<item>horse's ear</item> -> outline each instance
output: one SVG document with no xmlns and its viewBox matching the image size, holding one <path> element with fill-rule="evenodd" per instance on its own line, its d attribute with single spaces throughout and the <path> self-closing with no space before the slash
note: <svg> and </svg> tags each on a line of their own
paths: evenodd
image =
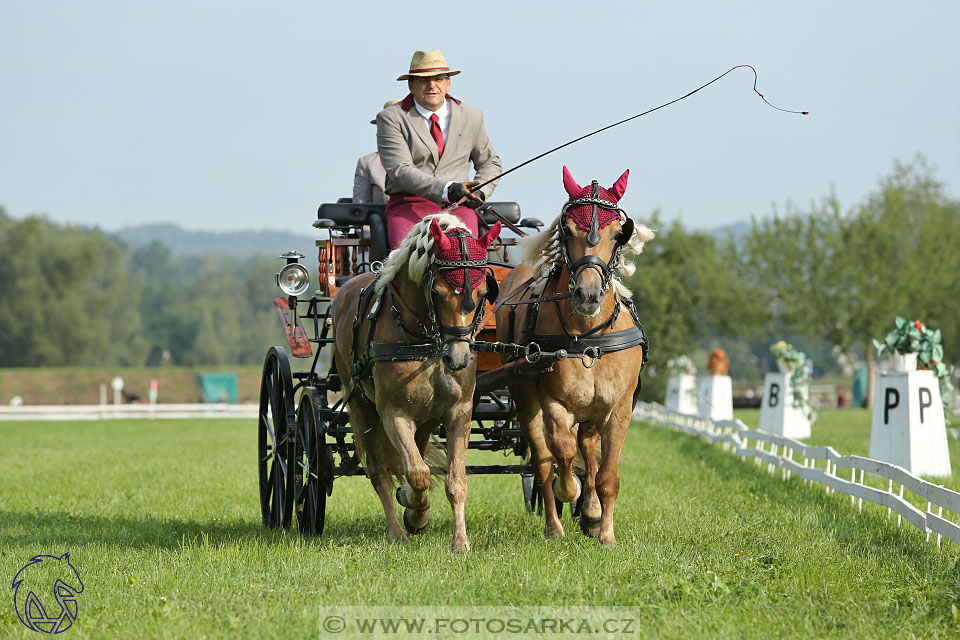
<svg viewBox="0 0 960 640">
<path fill-rule="evenodd" d="M 566 191 L 570 197 L 575 197 L 579 195 L 582 190 L 582 188 L 574 179 L 565 165 L 563 167 L 563 183 Z"/>
<path fill-rule="evenodd" d="M 498 237 L 502 228 L 502 223 L 498 220 L 491 226 L 489 230 L 478 239 L 478 243 L 482 248 L 487 249 Z"/>
<path fill-rule="evenodd" d="M 431 220 L 429 228 L 430 234 L 434 239 L 436 248 L 442 251 L 448 251 L 451 243 L 450 240 L 443 232 L 436 218 Z"/>
<path fill-rule="evenodd" d="M 629 174 L 629 169 L 627 169 L 611 187 L 608 191 L 618 202 L 620 200 L 625 192 Z"/>
</svg>

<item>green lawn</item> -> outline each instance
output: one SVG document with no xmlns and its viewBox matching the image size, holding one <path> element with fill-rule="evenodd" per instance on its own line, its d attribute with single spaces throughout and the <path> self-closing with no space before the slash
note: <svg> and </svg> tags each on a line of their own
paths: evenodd
<svg viewBox="0 0 960 640">
<path fill-rule="evenodd" d="M 788 482 L 699 439 L 654 426 L 633 424 L 624 450 L 620 499 L 617 508 L 617 549 L 608 552 L 580 534 L 564 515 L 568 536 L 559 542 L 542 539 L 542 519 L 524 514 L 518 477 L 471 477 L 466 521 L 474 550 L 464 557 L 449 553 L 451 514 L 441 491 L 433 491 L 433 519 L 428 530 L 405 547 L 387 543 L 379 502 L 365 478 L 338 478 L 328 505 L 328 522 L 323 539 L 306 539 L 293 532 L 265 531 L 260 524 L 255 469 L 255 428 L 252 421 L 176 420 L 0 424 L 0 574 L 9 580 L 32 555 L 69 552 L 85 584 L 76 625 L 65 633 L 72 637 L 319 637 L 319 605 L 629 605 L 639 621 L 638 637 L 902 637 L 945 638 L 960 635 L 960 548 L 947 540 L 939 551 L 909 525 L 899 530 L 876 507 L 859 516 L 844 496 L 830 496 L 795 479 Z M 829 432 L 841 453 L 861 452 L 869 432 L 869 417 L 856 412 L 824 412 L 813 436 L 818 443 Z M 36 637 L 18 623 L 9 594 L 0 607 L 0 636 Z M 852 415 L 859 426 L 841 437 L 840 428 Z"/>
</svg>

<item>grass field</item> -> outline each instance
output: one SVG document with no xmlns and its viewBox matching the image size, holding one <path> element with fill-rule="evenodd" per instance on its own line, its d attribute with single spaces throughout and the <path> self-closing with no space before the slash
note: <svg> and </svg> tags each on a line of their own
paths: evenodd
<svg viewBox="0 0 960 640">
<path fill-rule="evenodd" d="M 328 503 L 326 532 L 319 540 L 260 527 L 255 470 L 255 428 L 251 421 L 183 420 L 76 423 L 0 423 L 0 576 L 9 580 L 32 555 L 69 553 L 85 584 L 78 621 L 63 637 L 219 637 L 318 638 L 320 605 L 627 605 L 640 622 L 635 637 L 695 638 L 864 637 L 951 638 L 960 634 L 960 548 L 947 540 L 939 551 L 910 526 L 898 529 L 875 507 L 858 516 L 847 499 L 771 475 L 700 439 L 636 422 L 630 430 L 621 465 L 622 483 L 616 518 L 618 547 L 609 552 L 578 533 L 565 513 L 566 539 L 544 541 L 541 518 L 524 514 L 519 478 L 471 476 L 466 522 L 474 549 L 464 557 L 450 554 L 451 513 L 441 491 L 433 491 L 433 519 L 427 531 L 405 547 L 387 543 L 380 505 L 365 478 L 338 478 Z M 865 452 L 870 416 L 864 411 L 824 412 L 811 440 L 833 444 L 843 453 Z M 0 636 L 35 637 L 17 621 L 9 591 L 0 608 Z M 470 462 L 503 461 L 499 453 Z M 952 441 L 954 462 L 960 454 Z"/>
</svg>

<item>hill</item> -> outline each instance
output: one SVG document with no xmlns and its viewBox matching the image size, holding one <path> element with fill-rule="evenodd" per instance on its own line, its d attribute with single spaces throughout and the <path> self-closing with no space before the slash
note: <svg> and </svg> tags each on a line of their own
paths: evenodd
<svg viewBox="0 0 960 640">
<path fill-rule="evenodd" d="M 165 223 L 124 227 L 114 234 L 131 246 L 144 246 L 156 241 L 168 246 L 174 254 L 219 253 L 239 258 L 245 258 L 257 255 L 278 256 L 287 251 L 294 249 L 310 257 L 314 252 L 315 236 L 306 233 L 302 234 L 271 230 L 197 231 L 186 230 L 175 224 Z"/>
</svg>

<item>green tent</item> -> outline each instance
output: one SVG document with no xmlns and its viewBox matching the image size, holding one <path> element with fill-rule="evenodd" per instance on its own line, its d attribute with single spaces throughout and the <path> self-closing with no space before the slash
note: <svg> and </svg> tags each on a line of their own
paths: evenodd
<svg viewBox="0 0 960 640">
<path fill-rule="evenodd" d="M 201 401 L 207 403 L 215 403 L 222 402 L 234 404 L 238 403 L 238 386 L 236 373 L 230 372 L 222 372 L 218 373 L 202 373 L 197 375 L 197 384 L 201 392 Z"/>
</svg>

